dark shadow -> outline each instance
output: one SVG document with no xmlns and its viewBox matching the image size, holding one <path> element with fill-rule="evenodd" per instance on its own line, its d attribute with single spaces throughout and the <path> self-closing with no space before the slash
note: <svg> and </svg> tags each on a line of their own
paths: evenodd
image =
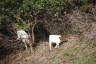
<svg viewBox="0 0 96 64">
<path fill-rule="evenodd" d="M 59 45 L 61 45 L 68 42 L 67 39 L 66 41 L 62 41 Z M 55 47 L 56 45 L 56 43 L 52 43 L 52 47 Z"/>
<path fill-rule="evenodd" d="M 56 43 L 52 43 L 52 47 L 55 47 L 56 45 Z"/>
<path fill-rule="evenodd" d="M 64 40 L 66 41 L 62 41 L 59 45 L 61 45 L 68 42 L 68 40 Z"/>
<path fill-rule="evenodd" d="M 39 22 L 38 22 L 35 27 L 34 30 L 35 42 L 34 44 L 33 42 L 33 48 L 36 48 L 37 45 L 39 45 L 39 43 L 44 41 L 48 41 L 49 35 L 50 34 L 46 28 L 45 27 L 45 23 Z"/>
<path fill-rule="evenodd" d="M 13 37 L 9 37 L 5 35 L 0 33 L 0 61 L 6 58 L 6 56 L 11 55 L 9 54 L 14 54 L 16 52 L 18 51 L 16 50 L 21 51 L 25 50 L 24 47 L 23 43 L 21 42 L 23 41 L 17 40 L 16 41 Z M 13 39 L 12 40 L 12 38 L 13 38 Z"/>
<path fill-rule="evenodd" d="M 0 33 L 1 33 L 7 36 L 16 36 L 15 29 L 10 25 L 5 25 L 1 28 L 0 29 Z"/>
</svg>

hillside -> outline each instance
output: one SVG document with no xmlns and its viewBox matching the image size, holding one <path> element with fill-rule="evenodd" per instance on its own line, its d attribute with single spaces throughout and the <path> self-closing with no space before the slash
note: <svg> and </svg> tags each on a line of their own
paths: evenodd
<svg viewBox="0 0 96 64">
<path fill-rule="evenodd" d="M 96 64 L 96 0 L 5 0 L 7 1 L 4 0 L 0 1 L 0 64 Z M 49 48 L 49 41 L 48 39 L 50 34 L 63 35 L 64 35 L 68 36 L 68 40 L 67 42 L 63 42 L 60 44 L 60 48 L 54 48 L 54 44 L 51 51 Z M 30 36 L 30 40 L 32 45 L 31 48 L 29 45 L 27 50 L 25 50 L 24 44 L 21 40 L 17 40 L 16 28 L 20 28 L 26 31 Z"/>
<path fill-rule="evenodd" d="M 60 48 L 57 49 L 53 48 L 50 52 L 48 42 L 40 42 L 40 46 L 39 44 L 36 49 L 34 50 L 36 51 L 30 52 L 30 49 L 26 51 L 24 50 L 22 46 L 24 44 L 20 44 L 20 42 L 16 41 L 18 42 L 11 42 L 9 41 L 11 47 L 7 46 L 9 44 L 5 45 L 1 45 L 6 47 L 3 47 L 8 49 L 8 52 L 12 52 L 6 55 L 8 56 L 0 56 L 2 57 L 0 63 L 1 64 L 7 64 L 5 63 L 10 64 L 95 64 L 96 62 L 96 54 L 95 56 L 96 52 L 96 15 L 94 14 L 95 15 L 88 14 L 84 12 L 82 12 L 78 10 L 75 10 L 69 14 L 65 15 L 67 16 L 61 16 L 65 18 L 65 17 L 69 19 L 66 19 L 66 21 L 70 21 L 71 25 L 70 29 L 66 34 L 69 35 L 69 39 L 70 38 L 68 42 L 64 42 L 61 46 L 60 44 Z M 62 18 L 57 19 L 59 20 L 58 24 L 56 25 L 54 20 L 54 22 L 53 22 L 55 25 L 54 25 L 51 23 L 49 23 L 50 25 L 49 29 L 50 33 L 55 34 L 59 34 L 61 33 L 56 33 L 60 30 L 64 31 L 64 30 L 67 31 L 66 28 L 65 28 L 63 23 L 65 19 L 60 24 L 60 19 L 64 19 Z M 72 31 L 70 35 L 70 30 L 71 30 Z M 10 40 L 9 38 L 6 43 L 7 43 L 9 39 Z M 53 26 L 53 28 L 50 27 Z M 58 29 L 55 28 L 59 27 L 58 28 Z M 7 51 L 4 52 L 7 53 Z M 49 21 L 48 19 L 47 21 Z M 16 46 L 12 46 L 14 45 Z M 47 26 L 48 28 L 48 25 Z M 17 44 L 17 47 L 16 45 Z M 9 50 L 8 48 L 9 47 Z M 14 50 L 11 50 L 12 49 Z"/>
</svg>

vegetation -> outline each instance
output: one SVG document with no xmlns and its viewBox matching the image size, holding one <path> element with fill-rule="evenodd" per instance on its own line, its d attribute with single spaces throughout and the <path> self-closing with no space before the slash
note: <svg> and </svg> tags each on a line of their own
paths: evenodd
<svg viewBox="0 0 96 64">
<path fill-rule="evenodd" d="M 96 0 L 0 0 L 0 64 L 33 64 L 31 63 L 36 64 L 96 64 Z M 62 44 L 61 44 L 59 49 L 54 49 L 54 47 L 52 51 L 49 51 L 49 47 L 48 42 L 43 41 L 45 43 L 42 43 L 42 40 L 44 40 L 44 37 L 46 36 L 48 37 L 49 34 L 61 34 L 70 36 L 73 39 L 69 42 L 65 42 Z M 34 43 L 33 42 L 34 50 L 32 53 L 24 50 L 24 47 L 21 41 L 17 41 L 16 38 L 16 31 L 13 29 L 17 26 L 18 26 L 23 29 L 31 35 Z M 42 36 L 43 33 L 45 36 Z M 38 42 L 40 43 L 38 46 Z M 34 40 L 37 39 L 36 41 Z M 46 38 L 45 40 L 47 40 Z"/>
<path fill-rule="evenodd" d="M 23 28 L 28 31 L 28 27 L 29 27 L 28 23 L 34 23 L 34 17 L 37 17 L 39 13 L 41 13 L 43 11 L 47 11 L 56 12 L 56 11 L 59 12 L 64 10 L 68 11 L 69 9 L 73 9 L 77 7 L 79 7 L 83 10 L 85 11 L 89 9 L 89 11 L 91 11 L 90 9 L 92 9 L 94 4 L 96 3 L 96 1 L 94 0 L 89 1 L 91 0 L 13 0 L 15 1 L 9 0 L 1 0 L 0 3 L 0 26 L 3 27 L 1 26 L 5 24 L 2 23 L 8 24 L 12 24 L 15 23 L 19 25 Z M 59 16 L 57 15 L 59 14 L 55 13 L 55 16 Z"/>
</svg>

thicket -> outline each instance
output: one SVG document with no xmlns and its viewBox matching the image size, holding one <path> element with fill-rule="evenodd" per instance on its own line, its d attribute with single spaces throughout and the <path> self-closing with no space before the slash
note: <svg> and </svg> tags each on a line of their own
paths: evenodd
<svg viewBox="0 0 96 64">
<path fill-rule="evenodd" d="M 9 33 L 13 33 L 13 31 L 10 31 L 16 26 L 14 25 L 19 25 L 18 26 L 26 31 L 31 31 L 33 26 L 34 30 L 35 28 L 37 29 L 38 27 L 34 27 L 37 22 L 42 22 L 46 25 L 43 26 L 47 27 L 44 31 L 46 32 L 46 29 L 51 33 L 52 34 L 64 34 L 69 33 L 73 31 L 79 33 L 77 34 L 82 34 L 87 37 L 87 39 L 89 38 L 96 41 L 95 35 L 96 31 L 95 28 L 96 28 L 95 26 L 96 22 L 95 24 L 96 18 L 95 20 L 96 14 L 96 0 L 0 0 L 0 34 L 2 31 L 6 33 L 10 32 Z M 21 48 L 22 44 L 21 42 L 13 43 L 14 40 L 15 40 L 14 38 L 12 39 L 11 37 L 9 38 L 4 37 L 6 40 L 4 40 L 0 41 L 0 43 L 4 45 L 5 46 L 6 44 L 6 47 L 2 48 L 3 50 L 4 48 L 6 52 L 6 48 L 9 52 L 9 49 L 17 49 L 15 48 L 13 47 L 19 47 L 18 49 Z M 38 25 L 41 30 L 41 31 L 42 32 L 39 32 L 40 30 L 35 30 L 34 31 L 37 36 L 39 34 L 40 35 L 35 38 L 39 38 L 36 40 L 42 39 L 42 40 L 44 39 L 40 38 L 42 33 L 44 34 L 42 29 L 43 29 L 41 25 L 42 23 L 39 25 Z M 81 13 L 81 11 L 83 11 L 87 13 L 88 13 L 89 15 L 88 15 L 84 13 Z M 11 41 L 9 42 L 8 40 L 13 40 L 12 42 L 13 44 L 9 44 Z M 2 55 L 2 50 L 0 50 L 1 52 L 0 54 Z M 69 13 L 70 13 L 69 15 L 65 15 Z M 71 31 L 71 27 L 73 27 L 73 28 Z M 94 14 L 92 15 L 91 16 L 90 14 Z M 31 35 L 34 37 L 33 34 Z M 7 44 L 9 47 L 8 49 Z M 0 48 L 2 46 L 1 44 Z M 77 10 L 77 11 L 73 11 L 76 10 Z M 8 32 L 5 31 L 7 30 Z M 10 36 L 9 34 L 7 35 Z M 95 36 L 90 36 L 93 35 Z M 36 32 L 38 31 L 38 33 Z M 32 39 L 34 40 L 36 39 Z M 79 10 L 79 13 L 78 11 Z"/>
<path fill-rule="evenodd" d="M 5 26 L 8 25 L 16 24 L 18 25 L 25 30 L 28 31 L 29 28 L 30 30 L 30 24 L 31 26 L 31 27 L 35 24 L 37 19 L 44 17 L 44 13 L 48 18 L 53 16 L 54 17 L 58 17 L 60 15 L 59 12 L 62 14 L 62 12 L 66 11 L 67 12 L 71 11 L 69 10 L 78 9 L 76 8 L 83 10 L 81 11 L 90 12 L 92 8 L 93 8 L 96 3 L 96 0 L 0 0 L 0 29 Z"/>
</svg>

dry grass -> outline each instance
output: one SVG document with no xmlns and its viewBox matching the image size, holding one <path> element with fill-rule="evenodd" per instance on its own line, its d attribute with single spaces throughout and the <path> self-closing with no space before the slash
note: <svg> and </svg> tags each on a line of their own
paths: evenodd
<svg viewBox="0 0 96 64">
<path fill-rule="evenodd" d="M 1 60 L 0 59 L 0 64 L 96 64 L 96 15 L 93 15 L 87 14 L 83 12 L 76 10 L 78 11 L 73 11 L 72 13 L 68 14 L 61 18 L 59 18 L 61 23 L 58 23 L 54 21 L 52 22 L 54 23 L 50 22 L 49 23 L 48 25 L 51 27 L 48 28 L 52 35 L 53 34 L 58 34 L 65 31 L 68 31 L 64 29 L 67 28 L 65 25 L 65 24 L 69 25 L 69 22 L 71 26 L 69 26 L 73 29 L 69 29 L 69 27 L 68 30 L 72 31 L 70 37 L 69 41 L 68 42 L 64 42 L 61 46 L 60 44 L 60 48 L 52 48 L 51 52 L 49 49 L 49 45 L 48 42 L 41 42 L 41 44 L 34 50 L 36 51 L 30 52 L 29 50 L 23 51 L 25 50 L 21 51 L 18 51 L 5 57 L 5 59 Z M 51 21 L 52 20 L 47 19 L 46 22 Z M 66 16 L 67 19 L 63 18 Z M 66 22 L 69 21 L 68 23 Z M 61 32 L 59 31 L 62 30 Z"/>
<path fill-rule="evenodd" d="M 79 36 L 74 35 L 76 36 L 71 35 L 70 38 L 69 42 L 64 42 L 61 46 L 60 44 L 60 48 L 52 48 L 52 49 L 50 52 L 48 42 L 44 42 L 37 47 L 35 52 L 34 53 L 27 51 L 23 51 L 12 54 L 6 57 L 6 59 L 2 61 L 0 61 L 0 64 L 7 64 L 5 63 L 10 64 L 87 64 L 88 61 L 96 61 L 96 54 L 95 56 L 96 50 L 96 46 L 92 47 L 94 46 L 89 42 L 83 41 L 79 41 L 81 40 L 77 37 Z"/>
</svg>

